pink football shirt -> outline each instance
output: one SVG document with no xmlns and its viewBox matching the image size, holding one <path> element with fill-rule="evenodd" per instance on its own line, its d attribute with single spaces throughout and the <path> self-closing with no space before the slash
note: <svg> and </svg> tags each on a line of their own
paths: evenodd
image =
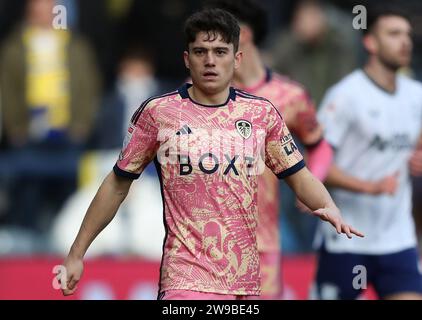
<svg viewBox="0 0 422 320">
<path fill-rule="evenodd" d="M 208 106 L 197 103 L 190 98 L 188 90 L 191 84 L 185 84 L 178 91 L 150 99 L 143 103 L 133 116 L 119 159 L 113 170 L 118 175 L 136 179 L 148 163 L 154 159 L 160 177 L 164 207 L 164 220 L 166 233 L 161 271 L 160 292 L 174 289 L 237 295 L 260 295 L 259 258 L 256 239 L 258 175 L 264 171 L 266 165 L 279 179 L 291 175 L 304 167 L 303 159 L 278 111 L 269 101 L 232 88 L 226 102 L 220 105 Z"/>
</svg>

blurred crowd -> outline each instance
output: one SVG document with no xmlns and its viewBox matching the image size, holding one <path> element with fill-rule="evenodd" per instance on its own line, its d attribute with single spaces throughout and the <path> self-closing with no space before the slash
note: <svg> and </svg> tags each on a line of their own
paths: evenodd
<svg viewBox="0 0 422 320">
<path fill-rule="evenodd" d="M 0 0 L 0 255 L 44 253 L 66 254 L 91 199 L 105 175 L 111 170 L 118 156 L 130 118 L 141 102 L 150 97 L 176 88 L 188 77 L 182 59 L 183 50 L 182 23 L 187 16 L 201 6 L 201 2 L 194 0 L 61 0 L 25 0 L 14 1 Z M 267 65 L 305 85 L 317 106 L 328 88 L 360 65 L 364 59 L 364 53 L 359 44 L 361 32 L 352 28 L 352 1 L 268 0 L 262 2 L 268 10 L 270 35 L 264 42 L 263 48 Z M 160 259 L 164 229 L 162 225 L 162 203 L 156 171 L 150 166 L 134 186 L 116 219 L 93 244 L 89 254 L 134 254 Z M 298 213 L 292 192 L 283 184 L 281 225 L 283 238 L 283 249 L 285 253 L 310 251 L 316 220 Z M 415 50 L 412 68 L 402 71 L 422 80 L 422 6 L 418 0 L 407 0 L 402 2 L 413 15 Z M 421 232 L 422 205 L 419 199 L 422 192 L 422 183 L 415 178 L 414 210 L 420 236 Z M 60 13 L 53 9 L 58 5 L 65 7 L 65 29 L 54 29 L 52 22 Z M 363 5 L 372 1 L 360 1 Z"/>
</svg>

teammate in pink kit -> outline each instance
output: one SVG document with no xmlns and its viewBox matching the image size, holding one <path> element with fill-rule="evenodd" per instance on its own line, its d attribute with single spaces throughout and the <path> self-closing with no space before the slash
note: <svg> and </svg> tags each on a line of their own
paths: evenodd
<svg viewBox="0 0 422 320">
<path fill-rule="evenodd" d="M 64 295 L 73 294 L 83 271 L 83 257 L 92 241 L 113 218 L 119 206 L 126 196 L 133 180 L 139 177 L 146 165 L 154 160 L 160 177 L 164 206 L 165 234 L 159 293 L 159 299 L 242 299 L 260 294 L 261 286 L 256 234 L 257 220 L 257 177 L 267 165 L 279 178 L 284 178 L 304 203 L 314 210 L 315 215 L 331 223 L 339 233 L 362 236 L 342 220 L 340 213 L 325 188 L 306 168 L 303 160 L 280 114 L 269 101 L 229 87 L 234 71 L 241 62 L 242 54 L 238 49 L 239 27 L 234 17 L 224 10 L 211 9 L 196 13 L 186 21 L 185 30 L 187 49 L 184 53 L 185 66 L 189 69 L 193 85 L 186 84 L 174 92 L 146 100 L 134 114 L 118 161 L 99 189 L 88 209 L 77 236 L 64 263 L 66 274 L 58 274 Z"/>
<path fill-rule="evenodd" d="M 223 9 L 234 15 L 240 23 L 240 33 L 239 48 L 243 54 L 241 66 L 235 70 L 233 85 L 254 95 L 264 97 L 270 101 L 282 115 L 289 129 L 306 148 L 308 168 L 319 179 L 323 181 L 328 171 L 332 158 L 332 151 L 330 146 L 323 138 L 323 131 L 316 118 L 315 106 L 303 86 L 265 67 L 259 51 L 259 46 L 266 36 L 267 22 L 267 14 L 257 1 L 249 0 L 208 0 L 205 6 Z M 268 168 L 258 179 L 258 201 L 259 221 L 257 230 L 258 250 L 260 255 L 262 288 L 261 299 L 282 299 L 281 252 L 280 243 L 279 220 L 280 205 L 279 200 L 279 181 Z"/>
</svg>

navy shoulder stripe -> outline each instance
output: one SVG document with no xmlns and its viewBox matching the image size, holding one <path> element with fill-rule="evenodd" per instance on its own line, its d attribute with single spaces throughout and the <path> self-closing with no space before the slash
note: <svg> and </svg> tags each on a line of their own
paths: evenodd
<svg viewBox="0 0 422 320">
<path fill-rule="evenodd" d="M 264 100 L 270 102 L 265 98 L 253 95 L 242 90 L 236 89 L 236 94 L 237 94 L 241 97 L 249 99 L 251 99 Z"/>
<path fill-rule="evenodd" d="M 134 113 L 131 119 L 131 121 L 134 125 L 137 122 L 142 112 L 148 103 L 156 99 L 163 98 L 169 96 L 174 95 L 178 93 L 177 91 L 175 91 L 161 95 L 153 96 L 143 102 Z"/>
<path fill-rule="evenodd" d="M 284 122 L 284 119 L 280 112 L 274 105 L 274 104 L 271 103 L 271 101 L 267 100 L 276 111 Z"/>
<path fill-rule="evenodd" d="M 283 120 L 283 118 L 281 114 L 279 111 L 270 100 L 266 99 L 266 98 L 253 95 L 241 90 L 237 89 L 236 90 L 238 95 L 241 97 L 249 99 L 253 99 L 262 100 L 268 102 L 276 111 L 280 116 Z"/>
</svg>

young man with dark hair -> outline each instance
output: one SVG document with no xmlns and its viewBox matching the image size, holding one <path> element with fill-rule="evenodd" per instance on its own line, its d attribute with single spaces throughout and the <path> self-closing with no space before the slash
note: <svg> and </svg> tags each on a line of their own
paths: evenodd
<svg viewBox="0 0 422 320">
<path fill-rule="evenodd" d="M 138 178 L 147 164 L 154 159 L 160 177 L 164 207 L 164 220 L 166 235 L 164 241 L 159 294 L 159 299 L 241 299 L 260 294 L 259 259 L 256 242 L 257 188 L 257 177 L 264 162 L 280 178 L 284 178 L 306 205 L 314 209 L 315 215 L 330 222 L 339 233 L 346 233 L 348 237 L 361 234 L 344 223 L 338 210 L 323 185 L 309 173 L 281 116 L 268 100 L 249 95 L 236 90 L 230 86 L 234 71 L 241 61 L 242 53 L 236 50 L 238 45 L 239 27 L 234 17 L 223 10 L 214 9 L 194 13 L 186 22 L 187 49 L 184 53 L 185 66 L 190 70 L 192 85 L 186 84 L 174 92 L 146 100 L 134 114 L 119 158 L 111 173 L 107 176 L 90 206 L 64 265 L 68 276 L 60 281 L 68 286 L 62 290 L 65 295 L 73 294 L 83 271 L 83 257 L 90 244 L 103 228 L 111 221 L 128 192 L 133 179 Z"/>
<path fill-rule="evenodd" d="M 259 46 L 266 37 L 267 13 L 255 0 L 211 0 L 206 2 L 206 7 L 218 7 L 231 13 L 238 19 L 240 26 L 240 49 L 243 55 L 241 66 L 235 70 L 233 85 L 251 94 L 264 97 L 270 101 L 282 115 L 289 129 L 306 148 L 310 171 L 320 180 L 324 179 L 332 159 L 332 150 L 328 144 L 323 138 L 323 131 L 316 119 L 315 107 L 305 89 L 299 84 L 266 68 L 260 55 Z M 272 172 L 268 168 L 258 179 L 258 213 L 259 220 L 257 231 L 258 250 L 260 255 L 262 292 L 260 299 L 282 299 L 281 256 L 279 222 L 279 182 Z"/>
<path fill-rule="evenodd" d="M 416 247 L 415 227 L 411 212 L 411 188 L 409 172 L 409 159 L 412 173 L 421 174 L 422 157 L 420 152 L 413 153 L 420 139 L 422 114 L 422 85 L 417 82 L 399 74 L 398 69 L 410 65 L 412 46 L 410 21 L 402 14 L 385 6 L 381 9 L 369 10 L 368 28 L 362 41 L 369 57 L 363 69 L 354 71 L 327 92 L 320 111 L 319 118 L 325 129 L 325 137 L 335 150 L 335 158 L 326 180 L 333 189 L 333 196 L 345 216 L 368 235 L 364 241 L 342 241 L 321 224 L 316 239 L 320 247 L 319 258 L 313 297 L 321 299 L 356 299 L 370 282 L 381 299 L 420 299 L 422 295 L 422 277 L 418 268 L 419 258 Z"/>
</svg>

